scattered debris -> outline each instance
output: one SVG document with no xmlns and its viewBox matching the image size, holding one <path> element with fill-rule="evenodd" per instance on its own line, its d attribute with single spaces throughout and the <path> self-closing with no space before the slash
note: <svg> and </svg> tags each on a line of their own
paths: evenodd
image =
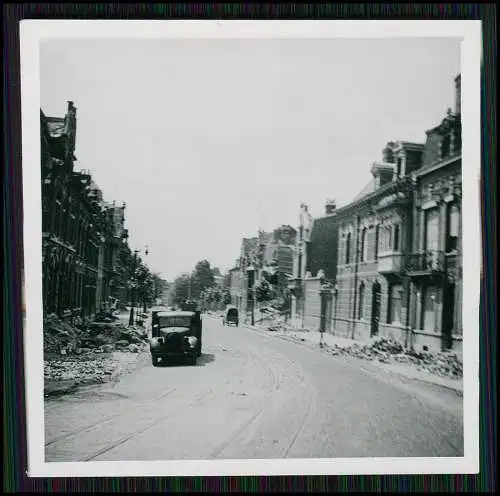
<svg viewBox="0 0 500 496">
<path fill-rule="evenodd" d="M 351 344 L 343 346 L 338 344 L 331 346 L 323 345 L 327 352 L 334 356 L 345 355 L 367 360 L 372 361 L 377 361 L 383 363 L 395 363 L 413 365 L 419 370 L 423 370 L 438 376 L 446 377 L 459 378 L 463 377 L 463 366 L 462 362 L 456 353 L 450 352 L 442 352 L 436 353 L 405 350 L 401 343 L 391 338 L 377 338 L 368 343 L 362 343 L 354 342 Z"/>
<path fill-rule="evenodd" d="M 120 373 L 121 365 L 116 360 L 113 354 L 116 350 L 136 354 L 145 350 L 147 346 L 147 330 L 139 326 L 126 326 L 113 314 L 102 312 L 92 321 L 86 321 L 80 318 L 76 319 L 69 316 L 62 319 L 52 314 L 47 316 L 44 320 L 44 374 L 47 390 L 59 392 L 65 390 L 71 391 L 78 385 L 103 382 L 113 375 Z M 53 385 L 60 382 L 59 386 Z"/>
</svg>

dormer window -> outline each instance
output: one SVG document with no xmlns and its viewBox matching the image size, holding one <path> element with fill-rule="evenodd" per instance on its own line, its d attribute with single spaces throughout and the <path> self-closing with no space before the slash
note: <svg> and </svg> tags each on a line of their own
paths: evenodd
<svg viewBox="0 0 500 496">
<path fill-rule="evenodd" d="M 448 134 L 442 138 L 441 147 L 441 158 L 443 159 L 449 156 L 451 151 L 451 136 L 452 135 Z"/>
</svg>

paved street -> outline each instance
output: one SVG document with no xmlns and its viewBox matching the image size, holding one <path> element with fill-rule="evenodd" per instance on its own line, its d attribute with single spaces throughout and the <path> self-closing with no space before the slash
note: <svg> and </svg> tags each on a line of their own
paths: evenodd
<svg viewBox="0 0 500 496">
<path fill-rule="evenodd" d="M 334 358 L 304 346 L 242 327 L 223 327 L 217 318 L 204 317 L 204 350 L 197 366 L 177 365 L 153 368 L 148 352 L 141 355 L 141 364 L 132 374 L 123 376 L 119 382 L 91 388 L 61 399 L 46 401 L 46 461 L 202 459 L 340 457 L 463 456 L 463 421 L 460 397 L 451 391 L 434 386 L 408 381 L 363 361 Z"/>
</svg>

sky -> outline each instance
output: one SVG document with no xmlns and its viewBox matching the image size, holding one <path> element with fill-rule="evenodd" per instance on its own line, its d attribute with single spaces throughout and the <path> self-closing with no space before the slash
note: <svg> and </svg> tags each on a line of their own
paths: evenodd
<svg viewBox="0 0 500 496">
<path fill-rule="evenodd" d="M 47 116 L 64 117 L 69 99 L 77 107 L 76 168 L 89 170 L 108 201 L 126 202 L 126 224 L 131 248 L 150 251 L 145 260 L 149 267 L 171 281 L 182 272 L 190 272 L 198 260 L 206 259 L 223 271 L 232 267 L 239 255 L 242 237 L 255 237 L 259 228 L 270 231 L 283 224 L 298 225 L 301 202 L 308 204 L 313 217 L 324 215 L 325 200 L 332 197 L 340 207 L 353 199 L 371 179 L 370 168 L 373 162 L 382 159 L 382 150 L 388 141 L 404 140 L 425 143 L 425 131 L 437 125 L 454 105 L 454 79 L 460 71 L 460 39 L 398 39 L 280 39 L 50 40 L 40 44 L 41 108 Z"/>
</svg>

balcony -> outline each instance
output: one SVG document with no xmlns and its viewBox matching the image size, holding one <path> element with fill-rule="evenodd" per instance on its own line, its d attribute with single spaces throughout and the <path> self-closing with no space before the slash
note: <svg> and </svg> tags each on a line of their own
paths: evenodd
<svg viewBox="0 0 500 496">
<path fill-rule="evenodd" d="M 430 275 L 443 273 L 445 269 L 445 256 L 443 251 L 428 251 L 424 252 L 412 253 L 407 255 L 405 265 L 406 272 L 410 275 Z"/>
<path fill-rule="evenodd" d="M 402 254 L 398 252 L 392 253 L 378 254 L 378 271 L 383 274 L 396 274 L 401 272 L 403 262 L 403 258 Z"/>
</svg>

